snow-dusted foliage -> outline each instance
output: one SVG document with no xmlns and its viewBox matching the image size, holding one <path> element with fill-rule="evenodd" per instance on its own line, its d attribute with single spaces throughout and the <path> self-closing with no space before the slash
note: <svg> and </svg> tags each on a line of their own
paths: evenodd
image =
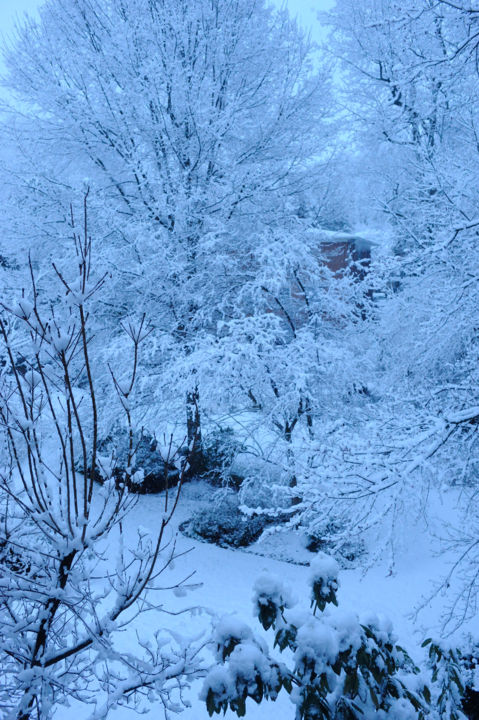
<svg viewBox="0 0 479 720">
<path fill-rule="evenodd" d="M 460 651 L 456 648 L 443 642 L 436 642 L 429 639 L 423 642 L 423 647 L 428 647 L 429 660 L 435 692 L 434 699 L 438 717 L 450 720 L 462 720 L 466 717 L 463 711 L 463 703 L 465 688 L 466 675 Z"/>
<path fill-rule="evenodd" d="M 337 562 L 331 557 L 323 553 L 319 553 L 311 565 L 312 605 L 314 609 L 318 609 L 322 612 L 328 602 L 337 605 L 336 592 L 338 589 L 338 576 L 339 568 Z"/>
<path fill-rule="evenodd" d="M 95 274 L 85 216 L 84 235 L 74 234 L 74 250 L 69 267 L 52 269 L 49 297 L 39 294 L 32 269 L 32 287 L 14 304 L 5 300 L 0 318 L 3 364 L 0 370 L 0 423 L 2 447 L 7 446 L 0 463 L 0 666 L 0 715 L 18 720 L 47 720 L 73 701 L 91 705 L 91 719 L 100 720 L 121 704 L 141 709 L 146 698 L 162 700 L 166 711 L 176 711 L 182 706 L 181 691 L 200 672 L 199 644 L 163 630 L 157 617 L 149 638 L 139 635 L 126 649 L 117 643 L 122 631 L 145 611 L 159 607 L 151 593 L 160 574 L 171 564 L 176 554 L 174 540 L 169 535 L 169 525 L 178 501 L 179 488 L 167 494 L 156 537 L 139 527 L 136 537 L 124 533 L 124 520 L 133 500 L 126 487 L 135 460 L 131 419 L 139 347 L 146 332 L 144 325 L 127 327 L 131 349 L 131 372 L 127 381 L 116 376 L 111 367 L 111 384 L 130 439 L 127 466 L 122 476 L 113 474 L 115 458 L 110 458 L 110 470 L 103 464 L 103 484 L 95 483 L 99 458 L 98 426 L 102 408 L 97 404 L 97 380 L 92 369 L 90 300 L 102 289 L 105 278 Z"/>
<path fill-rule="evenodd" d="M 288 650 L 289 663 L 273 658 L 262 639 L 255 636 L 249 628 L 229 617 L 219 622 L 214 639 L 219 666 L 210 671 L 203 686 L 202 696 L 210 715 L 224 711 L 229 707 L 240 716 L 245 714 L 247 697 L 259 703 L 264 699 L 274 700 L 282 689 L 287 691 L 296 710 L 296 718 L 303 720 L 356 719 L 363 717 L 394 718 L 422 718 L 435 715 L 430 706 L 431 694 L 424 677 L 415 666 L 405 650 L 398 645 L 389 620 L 373 616 L 361 620 L 353 614 L 329 609 L 329 602 L 336 603 L 335 590 L 338 586 L 337 565 L 333 559 L 323 554 L 311 572 L 312 613 L 295 609 L 288 592 L 278 579 L 266 575 L 256 581 L 254 596 L 255 612 L 265 630 L 272 628 L 275 634 L 274 644 L 281 652 Z M 324 590 L 325 583 L 330 589 L 326 598 Z"/>
</svg>

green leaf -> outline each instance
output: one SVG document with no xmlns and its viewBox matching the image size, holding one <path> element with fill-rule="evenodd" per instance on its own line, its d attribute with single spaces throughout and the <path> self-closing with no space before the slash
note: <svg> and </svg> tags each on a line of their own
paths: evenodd
<svg viewBox="0 0 479 720">
<path fill-rule="evenodd" d="M 456 669 L 451 670 L 451 675 L 454 683 L 455 683 L 459 690 L 461 695 L 463 695 L 465 691 L 461 680 Z"/>
<path fill-rule="evenodd" d="M 325 694 L 329 693 L 330 689 L 326 673 L 322 673 L 320 680 L 320 685 L 321 691 Z"/>
<path fill-rule="evenodd" d="M 206 699 L 206 705 L 208 713 L 210 717 L 216 712 L 220 712 L 216 705 L 214 692 L 213 692 L 211 688 L 208 691 Z"/>
<path fill-rule="evenodd" d="M 388 682 L 387 689 L 389 694 L 396 699 L 399 699 L 399 692 L 397 687 L 395 683 L 391 682 Z"/>
<path fill-rule="evenodd" d="M 279 609 L 276 606 L 269 598 L 265 603 L 258 602 L 258 617 L 260 622 L 265 630 L 267 630 L 271 627 L 274 627 Z"/>
<path fill-rule="evenodd" d="M 278 646 L 282 653 L 287 647 L 294 651 L 296 648 L 296 642 L 297 628 L 293 625 L 291 625 L 281 629 L 276 633 L 274 644 L 274 647 Z"/>
<path fill-rule="evenodd" d="M 416 711 L 418 711 L 422 708 L 422 704 L 419 698 L 412 693 L 406 689 L 403 687 L 404 694 L 413 706 Z"/>
<path fill-rule="evenodd" d="M 359 714 L 363 715 L 364 714 L 363 711 L 356 703 L 352 702 L 351 701 L 351 705 Z"/>
<path fill-rule="evenodd" d="M 376 709 L 379 709 L 379 701 L 377 696 L 373 688 L 370 685 L 369 689 L 371 697 Z"/>
<path fill-rule="evenodd" d="M 235 700 L 231 702 L 231 709 L 240 717 L 244 717 L 246 713 L 246 707 L 245 698 L 240 697 L 235 699 Z"/>
<path fill-rule="evenodd" d="M 361 625 L 361 626 L 365 633 L 368 638 L 368 639 L 372 639 L 375 641 L 376 641 L 376 637 L 375 637 L 374 633 L 370 627 L 366 625 Z"/>
<path fill-rule="evenodd" d="M 359 689 L 359 679 L 357 673 L 354 668 L 352 672 L 346 671 L 346 679 L 344 685 L 344 693 L 349 695 L 354 698 L 357 694 Z"/>
</svg>

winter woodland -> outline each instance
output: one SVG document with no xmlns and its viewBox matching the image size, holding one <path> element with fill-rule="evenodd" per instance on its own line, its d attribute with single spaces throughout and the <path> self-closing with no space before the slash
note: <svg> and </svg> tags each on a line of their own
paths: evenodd
<svg viewBox="0 0 479 720">
<path fill-rule="evenodd" d="M 479 718 L 479 8 L 477 0 L 341 0 L 320 18 L 326 39 L 317 45 L 288 10 L 259 0 L 42 0 L 37 19 L 23 19 L 3 48 L 5 67 L 1 111 L 0 362 L 0 720 L 43 720 L 127 718 L 137 713 L 200 720 L 216 713 L 280 720 L 473 720 Z"/>
</svg>

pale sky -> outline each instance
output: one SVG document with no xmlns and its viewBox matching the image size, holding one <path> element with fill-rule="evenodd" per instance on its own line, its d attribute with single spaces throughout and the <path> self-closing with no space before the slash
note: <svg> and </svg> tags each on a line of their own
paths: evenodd
<svg viewBox="0 0 479 720">
<path fill-rule="evenodd" d="M 8 35 L 12 29 L 17 16 L 21 18 L 25 12 L 33 13 L 40 4 L 40 0 L 0 0 L 0 29 L 2 36 Z"/>
<path fill-rule="evenodd" d="M 317 17 L 317 13 L 321 11 L 327 11 L 333 8 L 335 4 L 335 0 L 286 0 L 286 3 L 289 8 L 291 15 L 297 16 L 300 22 L 307 28 L 311 30 L 313 39 L 320 40 L 322 36 L 322 29 Z M 280 0 L 273 1 L 282 4 Z M 9 0 L 3 0 L 5 3 Z"/>
</svg>

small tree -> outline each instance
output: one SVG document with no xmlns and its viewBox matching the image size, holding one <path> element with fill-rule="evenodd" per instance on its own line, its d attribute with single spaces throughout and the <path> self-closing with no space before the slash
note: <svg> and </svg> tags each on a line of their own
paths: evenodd
<svg viewBox="0 0 479 720">
<path fill-rule="evenodd" d="M 103 287 L 104 277 L 95 281 L 91 242 L 87 228 L 85 198 L 85 223 L 82 237 L 75 232 L 76 272 L 66 273 L 53 266 L 61 290 L 56 298 L 43 299 L 32 274 L 31 300 L 23 297 L 14 308 L 3 305 L 0 332 L 6 354 L 0 377 L 0 422 L 8 453 L 0 459 L 1 572 L 0 593 L 0 660 L 2 671 L 0 706 L 10 717 L 22 720 L 51 718 L 58 706 L 74 700 L 95 705 L 94 718 L 105 718 L 111 708 L 126 703 L 137 709 L 143 694 L 163 702 L 166 710 L 175 710 L 174 691 L 179 690 L 201 670 L 197 646 L 166 638 L 158 629 L 148 641 L 133 640 L 128 652 L 120 652 L 114 645 L 115 632 L 128 626 L 139 614 L 160 606 L 146 597 L 158 577 L 176 557 L 174 541 L 166 542 L 165 534 L 177 505 L 185 464 L 182 469 L 180 482 L 173 496 L 166 491 L 156 539 L 140 528 L 131 548 L 124 527 L 124 518 L 133 501 L 127 489 L 134 453 L 130 406 L 136 379 L 139 347 L 147 332 L 144 321 L 124 328 L 133 348 L 132 370 L 126 381 L 110 374 L 128 427 L 129 445 L 126 475 L 114 477 L 113 467 L 102 469 L 106 479 L 102 486 L 93 481 L 100 461 L 98 451 L 98 408 L 90 345 L 91 333 L 90 298 Z M 116 561 L 110 550 L 118 546 Z"/>
<path fill-rule="evenodd" d="M 218 661 L 223 664 L 209 672 L 204 685 L 202 695 L 210 715 L 224 711 L 229 707 L 240 716 L 244 715 L 246 699 L 250 697 L 259 703 L 264 699 L 276 699 L 281 689 L 285 688 L 296 708 L 296 720 L 356 720 L 395 710 L 403 712 L 405 717 L 424 717 L 428 712 L 431 693 L 421 680 L 418 670 L 405 650 L 397 645 L 390 622 L 376 618 L 362 624 L 355 615 L 325 609 L 332 604 L 337 606 L 338 566 L 332 558 L 321 554 L 313 565 L 311 577 L 311 613 L 292 610 L 291 596 L 281 582 L 270 576 L 261 577 L 255 584 L 254 607 L 259 620 L 265 630 L 272 628 L 275 633 L 274 645 L 282 652 L 288 648 L 293 654 L 291 667 L 271 657 L 264 642 L 246 626 L 228 617 L 217 626 L 215 640 Z"/>
</svg>

